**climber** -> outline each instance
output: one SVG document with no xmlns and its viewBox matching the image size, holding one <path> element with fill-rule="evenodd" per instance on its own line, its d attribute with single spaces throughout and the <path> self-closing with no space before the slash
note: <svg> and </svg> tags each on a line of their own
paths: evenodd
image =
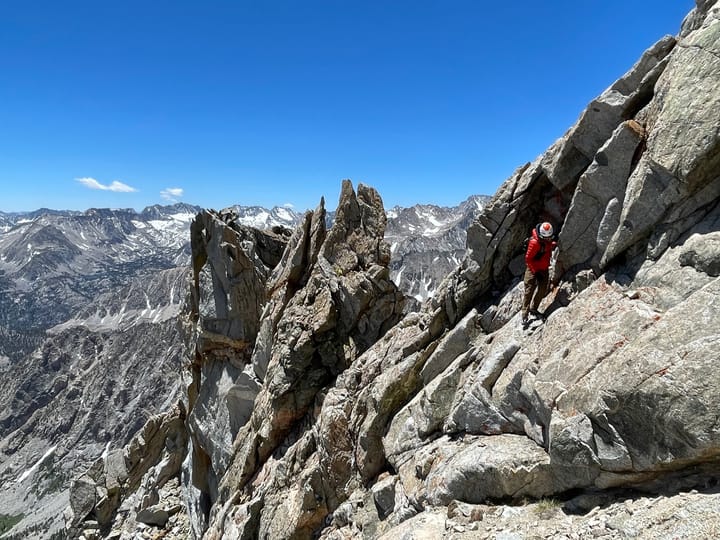
<svg viewBox="0 0 720 540">
<path fill-rule="evenodd" d="M 542 314 L 538 312 L 538 306 L 547 293 L 549 278 L 549 269 L 552 252 L 558 244 L 553 240 L 554 232 L 553 226 L 548 221 L 539 224 L 533 229 L 527 245 L 525 259 L 527 267 L 524 277 L 524 293 L 522 311 L 523 326 L 528 324 L 528 314 L 530 313 L 539 318 L 543 318 Z"/>
</svg>

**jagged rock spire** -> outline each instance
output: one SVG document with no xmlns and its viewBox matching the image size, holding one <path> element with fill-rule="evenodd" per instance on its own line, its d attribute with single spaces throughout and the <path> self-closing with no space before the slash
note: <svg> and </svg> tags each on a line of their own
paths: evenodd
<svg viewBox="0 0 720 540">
<path fill-rule="evenodd" d="M 188 415 L 192 452 L 189 468 L 196 535 L 206 538 L 392 538 L 414 526 L 431 533 L 452 527 L 458 510 L 490 501 L 566 495 L 572 490 L 663 485 L 667 489 L 717 473 L 720 454 L 718 361 L 720 188 L 717 119 L 720 82 L 720 5 L 703 1 L 686 20 L 679 38 L 663 38 L 621 79 L 590 104 L 573 127 L 542 156 L 515 171 L 468 232 L 468 254 L 459 267 L 446 278 L 434 298 L 398 322 L 402 300 L 388 276 L 382 204 L 374 189 L 343 183 L 336 226 L 326 232 L 323 200 L 295 232 L 277 267 L 264 273 L 266 294 L 252 345 L 223 355 L 197 355 Z M 555 291 L 544 303 L 548 322 L 526 330 L 519 324 L 523 239 L 538 220 L 551 220 L 561 232 Z M 232 265 L 218 265 L 225 273 L 238 280 Z M 221 278 L 213 286 L 228 292 Z"/>
</svg>

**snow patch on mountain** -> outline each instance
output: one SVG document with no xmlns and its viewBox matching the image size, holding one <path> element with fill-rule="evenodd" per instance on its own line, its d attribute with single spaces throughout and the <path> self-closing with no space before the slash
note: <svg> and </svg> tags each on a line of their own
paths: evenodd
<svg viewBox="0 0 720 540">
<path fill-rule="evenodd" d="M 489 198 L 484 196 L 472 196 L 457 206 L 448 208 L 431 205 L 417 205 L 409 208 L 395 207 L 386 212 L 388 218 L 385 239 L 390 245 L 391 257 L 390 269 L 391 277 L 398 287 L 418 303 L 409 302 L 409 308 L 413 309 L 420 303 L 432 296 L 440 282 L 458 264 L 465 252 L 466 229 L 484 207 Z"/>
<path fill-rule="evenodd" d="M 29 468 L 22 473 L 15 483 L 20 484 L 40 467 L 44 461 L 54 454 L 57 448 L 57 444 L 48 449 L 42 457 Z"/>
</svg>

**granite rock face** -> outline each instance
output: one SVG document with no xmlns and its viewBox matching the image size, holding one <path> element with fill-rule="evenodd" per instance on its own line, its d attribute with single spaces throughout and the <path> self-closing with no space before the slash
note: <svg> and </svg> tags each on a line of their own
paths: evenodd
<svg viewBox="0 0 720 540">
<path fill-rule="evenodd" d="M 187 378 L 187 458 L 183 474 L 187 509 L 198 537 L 208 525 L 208 510 L 227 495 L 234 485 L 241 485 L 274 462 L 273 456 L 291 446 L 304 432 L 322 394 L 350 364 L 400 319 L 405 299 L 389 278 L 389 248 L 383 239 L 386 217 L 378 192 L 361 184 L 355 193 L 350 182 L 344 182 L 332 229 L 327 230 L 324 200 L 314 212 L 308 212 L 295 232 L 280 228 L 265 232 L 239 225 L 233 212 L 200 211 L 191 225 L 193 285 L 191 289 L 186 330 L 192 352 Z M 153 518 L 157 514 L 145 511 L 136 521 Z M 316 512 L 321 520 L 327 513 L 327 509 Z"/>
<path fill-rule="evenodd" d="M 720 477 L 720 356 L 720 290 L 717 237 L 720 226 L 720 133 L 717 129 L 720 77 L 720 4 L 705 0 L 688 16 L 678 37 L 665 37 L 650 48 L 630 71 L 588 106 L 575 125 L 544 154 L 513 173 L 468 230 L 466 256 L 420 309 L 402 317 L 402 296 L 388 278 L 389 247 L 383 241 L 385 216 L 379 195 L 373 189 L 344 182 L 334 226 L 327 231 L 323 201 L 293 233 L 278 259 L 259 256 L 265 237 L 249 230 L 241 233 L 221 215 L 199 217 L 194 228 L 194 302 L 190 323 L 192 374 L 188 395 L 188 456 L 184 468 L 187 507 L 195 536 L 209 539 L 232 538 L 433 538 L 456 533 L 458 538 L 476 537 L 478 522 L 487 520 L 486 531 L 496 531 L 513 517 L 531 522 L 526 510 L 495 504 L 566 498 L 565 510 L 582 512 L 603 504 L 606 523 L 572 518 L 558 509 L 547 510 L 556 527 L 529 525 L 511 538 L 578 525 L 591 536 L 601 536 L 606 527 L 627 535 L 697 531 L 642 521 L 643 509 L 616 501 L 632 490 L 663 490 L 695 505 L 714 521 L 702 530 L 717 531 L 720 518 L 693 497 L 677 494 L 692 487 L 712 490 Z M 535 222 L 551 220 L 559 231 L 559 250 L 554 258 L 553 289 L 541 306 L 548 319 L 522 326 L 519 313 L 522 294 L 522 244 Z M 91 503 L 79 491 L 76 504 L 83 509 Z"/>
<path fill-rule="evenodd" d="M 662 485 L 670 475 L 701 469 L 717 472 L 720 459 L 720 431 L 717 424 L 717 373 L 718 307 L 715 237 L 720 216 L 716 92 L 699 90 L 720 87 L 717 70 L 718 8 L 706 2 L 694 15 L 694 29 L 677 38 L 665 37 L 648 50 L 631 70 L 590 105 L 572 129 L 535 162 L 520 168 L 501 188 L 468 231 L 466 257 L 417 313 L 408 314 L 327 381 L 312 408 L 303 408 L 304 429 L 290 426 L 297 412 L 260 394 L 253 416 L 236 438 L 235 454 L 210 513 L 205 537 L 272 538 L 374 538 L 392 531 L 413 515 L 416 531 L 425 515 L 429 532 L 437 507 L 559 496 L 578 490 Z M 524 330 L 519 321 L 522 242 L 535 222 L 550 219 L 560 232 L 553 279 L 556 287 L 543 305 L 549 319 Z M 298 387 L 297 400 L 307 403 L 302 384 L 285 376 L 307 339 L 302 336 L 267 365 L 282 364 L 282 388 Z M 305 317 L 314 321 L 313 309 L 325 303 L 316 297 Z M 276 325 L 275 342 L 283 342 L 286 326 Z M 292 431 L 282 447 L 273 442 Z"/>
<path fill-rule="evenodd" d="M 124 448 L 106 454 L 97 460 L 84 475 L 72 482 L 70 490 L 70 507 L 65 515 L 67 537 L 74 538 L 84 536 L 89 521 L 96 523 L 102 536 L 119 536 L 124 532 L 134 531 L 137 522 L 164 527 L 169 519 L 169 510 L 158 504 L 160 500 L 159 493 L 171 479 L 178 477 L 188 446 L 184 406 L 180 403 L 167 412 L 150 418 L 142 428 Z"/>
<path fill-rule="evenodd" d="M 333 385 L 340 374 L 397 322 L 403 308 L 403 296 L 389 278 L 389 249 L 383 238 L 386 219 L 381 199 L 375 190 L 359 184 L 356 194 L 349 182 L 344 181 L 334 223 L 330 231 L 325 230 L 324 203 L 308 216 L 292 237 L 280 264 L 273 273 L 267 286 L 271 294 L 260 324 L 260 334 L 246 371 L 256 382 L 258 390 L 250 416 L 235 437 L 233 462 L 225 473 L 218 492 L 209 494 L 216 507 L 242 485 L 254 498 L 263 497 L 262 492 L 249 484 L 252 478 L 273 473 L 277 456 L 299 442 L 308 451 L 317 444 L 312 427 L 312 419 L 323 395 Z M 306 516 L 296 525 L 309 533 L 320 524 L 329 511 L 323 501 L 305 502 L 302 492 L 290 495 Z M 270 502 L 285 494 L 267 493 L 268 501 L 241 508 L 248 523 L 257 522 L 259 509 L 273 512 L 278 508 Z M 322 481 L 321 471 L 317 469 L 308 474 L 307 482 L 316 484 Z M 266 518 L 284 528 L 279 516 Z"/>
</svg>

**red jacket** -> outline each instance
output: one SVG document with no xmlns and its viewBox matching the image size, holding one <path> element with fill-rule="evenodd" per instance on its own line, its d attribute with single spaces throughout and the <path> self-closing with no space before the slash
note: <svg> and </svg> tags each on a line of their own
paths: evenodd
<svg viewBox="0 0 720 540">
<path fill-rule="evenodd" d="M 525 257 L 526 264 L 532 273 L 548 270 L 553 249 L 557 245 L 555 241 L 541 239 L 538 235 L 536 228 L 533 228 Z M 544 244 L 544 252 L 540 255 L 541 249 Z"/>
</svg>

